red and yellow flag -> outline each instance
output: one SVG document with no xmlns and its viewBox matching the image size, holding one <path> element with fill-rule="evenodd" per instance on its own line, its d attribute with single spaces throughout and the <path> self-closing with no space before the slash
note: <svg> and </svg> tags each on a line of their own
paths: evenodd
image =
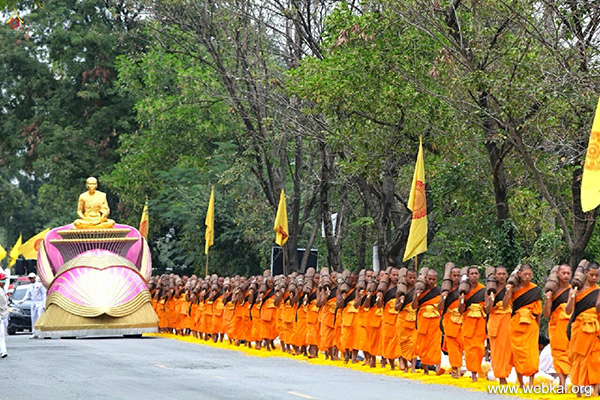
<svg viewBox="0 0 600 400">
<path fill-rule="evenodd" d="M 0 261 L 6 257 L 7 253 L 5 249 L 0 245 Z"/>
<path fill-rule="evenodd" d="M 205 220 L 206 229 L 205 234 L 205 254 L 208 254 L 210 246 L 212 246 L 214 242 L 214 187 L 212 187 L 211 192 L 207 214 Z"/>
<path fill-rule="evenodd" d="M 139 231 L 141 235 L 144 239 L 147 239 L 148 232 L 149 226 L 148 227 L 149 221 L 148 204 L 148 200 L 146 200 L 143 210 L 140 223 Z"/>
<path fill-rule="evenodd" d="M 287 242 L 289 233 L 288 226 L 288 222 L 286 206 L 284 190 L 282 189 L 280 194 L 280 198 L 278 208 L 274 225 L 274 230 L 276 234 L 276 243 L 282 246 Z"/>
<path fill-rule="evenodd" d="M 584 212 L 590 211 L 596 208 L 600 203 L 600 98 L 599 100 L 593 123 L 585 160 L 581 185 L 581 205 Z"/>
<path fill-rule="evenodd" d="M 48 228 L 30 238 L 27 242 L 20 246 L 19 251 L 24 257 L 26 259 L 36 259 L 41 243 L 50 229 Z"/>
<path fill-rule="evenodd" d="M 407 206 L 412 212 L 412 219 L 403 261 L 405 261 L 427 250 L 427 213 L 426 204 L 425 181 L 424 163 L 423 154 L 421 137 L 419 147 L 413 178 L 411 190 Z"/>
<path fill-rule="evenodd" d="M 20 254 L 20 249 L 22 242 L 22 236 L 21 233 L 15 244 L 11 249 L 9 253 L 8 267 L 7 268 L 9 269 L 15 264 L 17 259 Z"/>
</svg>

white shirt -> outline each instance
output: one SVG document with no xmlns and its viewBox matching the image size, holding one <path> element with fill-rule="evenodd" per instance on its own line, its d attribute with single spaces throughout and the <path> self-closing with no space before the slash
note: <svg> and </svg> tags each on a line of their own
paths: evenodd
<svg viewBox="0 0 600 400">
<path fill-rule="evenodd" d="M 4 319 L 8 317 L 9 316 L 8 303 L 8 297 L 6 292 L 4 288 L 0 288 L 0 319 Z M 0 327 L 1 330 L 4 327 Z"/>
<path fill-rule="evenodd" d="M 45 304 L 46 300 L 46 295 L 47 291 L 45 287 L 38 281 L 34 282 L 27 290 L 25 297 L 20 301 L 23 302 L 30 299 L 35 303 L 40 303 Z"/>
<path fill-rule="evenodd" d="M 539 371 L 549 374 L 556 374 L 553 365 L 553 360 L 551 352 L 551 348 L 550 345 L 546 345 L 540 354 L 539 359 Z"/>
</svg>

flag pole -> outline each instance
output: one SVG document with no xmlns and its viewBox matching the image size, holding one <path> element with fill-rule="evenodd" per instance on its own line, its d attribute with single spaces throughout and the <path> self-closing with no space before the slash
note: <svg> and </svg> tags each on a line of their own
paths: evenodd
<svg viewBox="0 0 600 400">
<path fill-rule="evenodd" d="M 208 269 L 209 259 L 209 255 L 207 252 L 206 257 L 206 263 L 205 272 L 205 276 L 208 276 Z"/>
<path fill-rule="evenodd" d="M 418 271 L 418 255 L 415 255 L 414 261 L 415 267 L 415 271 Z"/>
<path fill-rule="evenodd" d="M 282 265 L 283 275 L 288 275 L 286 274 L 286 270 L 285 259 L 286 261 L 285 252 L 285 244 L 283 244 L 282 247 Z"/>
</svg>

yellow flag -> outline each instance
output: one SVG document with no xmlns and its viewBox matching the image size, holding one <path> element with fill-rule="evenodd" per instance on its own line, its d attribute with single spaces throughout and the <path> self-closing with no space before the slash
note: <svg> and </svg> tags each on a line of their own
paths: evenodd
<svg viewBox="0 0 600 400">
<path fill-rule="evenodd" d="M 43 231 L 37 234 L 31 238 L 19 248 L 19 252 L 23 255 L 25 259 L 36 259 L 41 243 L 50 229 L 48 228 Z"/>
<path fill-rule="evenodd" d="M 205 234 L 205 254 L 208 254 L 210 246 L 212 246 L 214 242 L 214 187 L 212 187 L 211 192 L 207 214 L 205 220 L 206 229 Z"/>
<path fill-rule="evenodd" d="M 17 259 L 20 254 L 20 249 L 22 242 L 22 236 L 21 233 L 15 244 L 12 248 L 9 254 L 8 269 L 9 269 L 15 264 Z"/>
<path fill-rule="evenodd" d="M 7 253 L 5 249 L 0 245 L 0 261 L 2 260 L 6 257 Z"/>
<path fill-rule="evenodd" d="M 423 153 L 421 138 L 413 178 L 411 190 L 407 206 L 412 212 L 412 219 L 403 261 L 405 261 L 427 250 L 427 215 L 426 202 L 424 164 Z"/>
<path fill-rule="evenodd" d="M 147 239 L 148 231 L 149 218 L 148 209 L 148 200 L 146 200 L 143 210 L 140 223 L 139 231 L 142 237 L 146 239 Z"/>
<path fill-rule="evenodd" d="M 593 123 L 590 137 L 586 155 L 581 184 L 581 199 L 582 211 L 587 212 L 593 210 L 600 204 L 600 98 L 599 101 Z"/>
<path fill-rule="evenodd" d="M 286 207 L 284 190 L 282 189 L 280 194 L 280 198 L 278 208 L 274 225 L 274 230 L 276 234 L 276 243 L 282 246 L 286 243 L 289 235 L 288 224 L 287 212 Z"/>
</svg>

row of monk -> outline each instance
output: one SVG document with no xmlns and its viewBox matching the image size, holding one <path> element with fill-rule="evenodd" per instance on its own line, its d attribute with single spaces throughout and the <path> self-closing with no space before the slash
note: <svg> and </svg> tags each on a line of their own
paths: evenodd
<svg viewBox="0 0 600 400">
<path fill-rule="evenodd" d="M 481 273 L 477 267 L 458 268 L 448 262 L 440 287 L 436 270 L 424 268 L 420 271 L 390 268 L 377 274 L 370 270 L 363 270 L 358 274 L 347 271 L 340 275 L 322 268 L 321 274 L 310 267 L 306 273 L 272 277 L 267 270 L 263 276 L 225 278 L 214 275 L 203 278 L 170 275 L 154 276 L 149 283 L 161 330 L 220 342 L 226 337 L 231 342 L 268 350 L 275 349 L 275 338 L 279 339 L 283 351 L 315 358 L 320 351 L 329 359 L 356 363 L 359 350 L 363 353 L 367 364 L 375 368 L 377 356 L 381 358 L 382 365 L 415 371 L 418 358 L 426 375 L 430 371 L 444 372 L 440 367 L 442 351 L 448 354 L 452 376 L 457 378 L 464 361 L 473 381 L 477 380 L 487 348 L 495 378 L 503 385 L 514 367 L 520 386 L 525 385 L 524 377 L 529 377 L 527 384 L 532 385 L 539 363 L 538 340 L 542 312 L 549 320 L 549 335 L 554 367 L 564 388 L 567 375 L 574 386 L 592 386 L 596 395 L 600 381 L 600 323 L 598 319 L 600 304 L 597 263 L 582 262 L 571 281 L 571 266 L 563 265 L 554 267 L 545 288 L 545 303 L 542 307 L 542 290 L 532 282 L 533 270 L 528 264 L 520 265 L 509 275 L 507 269 L 501 266 L 486 269 L 485 285 L 479 282 Z"/>
</svg>

